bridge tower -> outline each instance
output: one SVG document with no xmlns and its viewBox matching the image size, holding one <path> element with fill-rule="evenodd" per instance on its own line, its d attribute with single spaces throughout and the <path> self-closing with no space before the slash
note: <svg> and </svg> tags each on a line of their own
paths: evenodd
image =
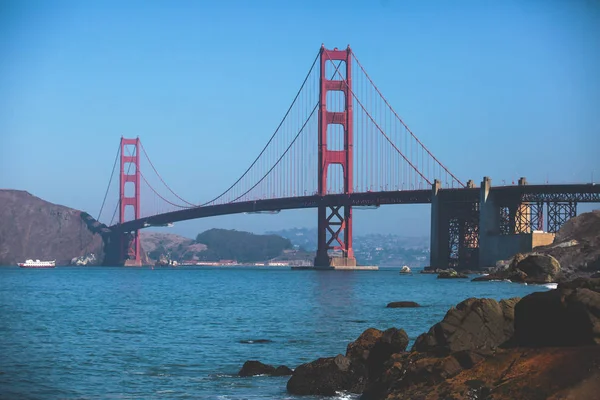
<svg viewBox="0 0 600 400">
<path fill-rule="evenodd" d="M 126 211 L 128 207 L 133 207 L 133 219 L 140 219 L 140 142 L 139 138 L 133 139 L 128 139 L 121 137 L 120 153 L 120 169 L 119 204 L 119 224 L 126 222 Z M 142 266 L 141 256 L 139 230 L 131 232 L 122 232 L 120 235 L 120 260 L 123 261 L 125 266 Z M 126 183 L 133 183 L 133 191 L 127 190 L 130 185 Z"/>
<path fill-rule="evenodd" d="M 343 177 L 343 192 L 351 195 L 353 186 L 353 103 L 351 71 L 352 61 L 352 52 L 349 46 L 344 50 L 333 49 L 329 50 L 322 46 L 320 53 L 320 92 L 318 118 L 318 192 L 319 196 L 327 196 L 328 170 L 330 165 L 341 165 Z M 330 206 L 322 203 L 318 208 L 318 247 L 314 263 L 316 267 L 355 267 L 356 263 L 352 247 L 352 206 Z M 342 127 L 344 144 L 343 149 L 329 149 L 327 142 L 328 129 L 336 124 Z M 329 111 L 327 105 L 327 92 L 343 92 L 344 104 L 344 110 Z M 340 66 L 337 73 L 330 80 L 326 75 L 327 60 L 331 63 L 338 61 Z M 341 250 L 341 257 L 333 257 L 328 254 L 329 250 Z M 346 74 L 344 80 L 342 71 Z"/>
</svg>

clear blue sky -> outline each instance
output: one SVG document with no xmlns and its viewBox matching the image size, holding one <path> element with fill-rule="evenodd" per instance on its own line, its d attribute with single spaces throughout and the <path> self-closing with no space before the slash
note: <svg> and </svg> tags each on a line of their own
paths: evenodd
<svg viewBox="0 0 600 400">
<path fill-rule="evenodd" d="M 0 1 L 0 187 L 22 189 L 51 201 L 97 214 L 120 136 L 140 136 L 163 177 L 184 197 L 201 201 L 221 191 L 246 168 L 270 136 L 292 99 L 321 43 L 332 48 L 350 45 L 391 104 L 432 152 L 463 180 L 491 176 L 495 185 L 525 175 L 530 182 L 590 182 L 592 170 L 600 181 L 600 2 L 596 0 L 414 1 L 172 1 L 5 1 Z M 277 216 L 230 216 L 178 224 L 172 231 L 191 235 L 213 226 L 257 231 L 316 224 L 316 210 L 284 212 Z M 355 232 L 429 233 L 428 207 L 404 206 L 356 213 Z"/>
</svg>

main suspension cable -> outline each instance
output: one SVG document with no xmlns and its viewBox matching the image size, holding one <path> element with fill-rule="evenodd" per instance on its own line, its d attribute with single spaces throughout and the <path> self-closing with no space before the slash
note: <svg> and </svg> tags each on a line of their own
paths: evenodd
<svg viewBox="0 0 600 400">
<path fill-rule="evenodd" d="M 114 174 L 114 173 L 118 159 L 119 159 L 119 155 L 121 151 L 121 146 L 119 143 L 119 147 L 114 161 L 113 166 L 110 177 L 106 192 L 99 212 L 98 215 L 97 221 L 100 221 L 100 219 L 110 188 Z"/>
<path fill-rule="evenodd" d="M 319 52 L 315 58 L 302 84 L 290 106 L 279 124 L 267 143 L 264 147 L 260 153 L 239 179 L 235 181 L 232 185 L 219 195 L 213 199 L 202 204 L 199 206 L 204 206 L 212 203 L 224 196 L 226 194 L 245 177 L 252 168 L 258 161 L 271 143 L 281 127 L 285 121 L 296 101 L 300 95 L 307 81 L 311 74 L 318 59 L 320 54 L 320 49 Z"/>
</svg>

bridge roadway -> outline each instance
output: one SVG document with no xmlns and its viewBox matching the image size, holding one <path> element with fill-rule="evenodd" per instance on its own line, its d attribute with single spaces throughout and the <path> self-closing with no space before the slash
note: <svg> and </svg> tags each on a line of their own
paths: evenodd
<svg viewBox="0 0 600 400">
<path fill-rule="evenodd" d="M 387 191 L 344 194 L 333 194 L 322 196 L 316 195 L 240 202 L 184 209 L 142 218 L 111 226 L 110 229 L 114 231 L 129 232 L 148 227 L 194 219 L 223 215 L 311 208 L 315 208 L 320 205 L 331 206 L 375 206 L 395 204 L 429 204 L 432 200 L 432 189 L 420 190 Z M 530 202 L 600 202 L 600 185 L 590 184 L 561 184 L 559 185 L 519 185 L 491 187 L 491 190 L 498 196 Z M 440 193 L 445 201 L 468 202 L 479 201 L 480 188 L 449 188 L 441 189 Z"/>
</svg>

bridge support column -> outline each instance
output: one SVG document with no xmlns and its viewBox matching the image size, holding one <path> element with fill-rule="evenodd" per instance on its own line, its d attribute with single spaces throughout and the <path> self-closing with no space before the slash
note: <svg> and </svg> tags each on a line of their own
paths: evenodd
<svg viewBox="0 0 600 400">
<path fill-rule="evenodd" d="M 448 256 L 449 231 L 448 226 L 448 214 L 447 205 L 445 208 L 441 200 L 439 191 L 441 187 L 441 182 L 436 178 L 432 186 L 431 219 L 430 254 L 430 266 L 433 268 L 445 268 L 447 264 Z"/>
<path fill-rule="evenodd" d="M 133 214 L 130 219 L 140 219 L 140 145 L 139 138 L 133 139 L 128 139 L 121 137 L 120 166 L 120 181 L 119 204 L 119 224 L 126 222 L 126 213 L 129 209 L 133 209 Z M 131 232 L 120 232 L 120 259 L 125 266 L 142 266 L 140 239 L 138 230 Z"/>
<path fill-rule="evenodd" d="M 495 256 L 497 252 L 493 242 L 492 237 L 501 235 L 501 212 L 500 208 L 496 203 L 493 193 L 491 191 L 491 178 L 485 176 L 481 182 L 480 193 L 480 201 L 479 208 L 480 212 L 479 227 L 479 267 L 486 267 L 494 265 L 497 260 Z M 508 217 L 509 222 L 515 219 Z"/>
<path fill-rule="evenodd" d="M 350 47 L 344 50 L 327 50 L 322 45 L 320 53 L 320 95 L 318 115 L 318 195 L 327 196 L 328 170 L 330 165 L 340 165 L 343 173 L 343 182 L 333 182 L 332 186 L 336 192 L 341 185 L 344 194 L 352 194 L 353 186 L 353 119 L 352 70 L 352 53 Z M 318 207 L 318 247 L 314 263 L 315 267 L 328 268 L 335 268 L 356 267 L 356 262 L 352 247 L 352 206 L 330 206 L 324 203 Z M 343 130 L 344 146 L 342 150 L 327 148 L 328 127 L 339 124 Z M 327 92 L 342 92 L 345 101 L 344 110 L 329 111 L 327 107 Z M 331 80 L 326 75 L 326 66 L 328 61 L 333 68 Z M 339 254 L 329 254 L 330 250 L 339 251 Z"/>
</svg>

